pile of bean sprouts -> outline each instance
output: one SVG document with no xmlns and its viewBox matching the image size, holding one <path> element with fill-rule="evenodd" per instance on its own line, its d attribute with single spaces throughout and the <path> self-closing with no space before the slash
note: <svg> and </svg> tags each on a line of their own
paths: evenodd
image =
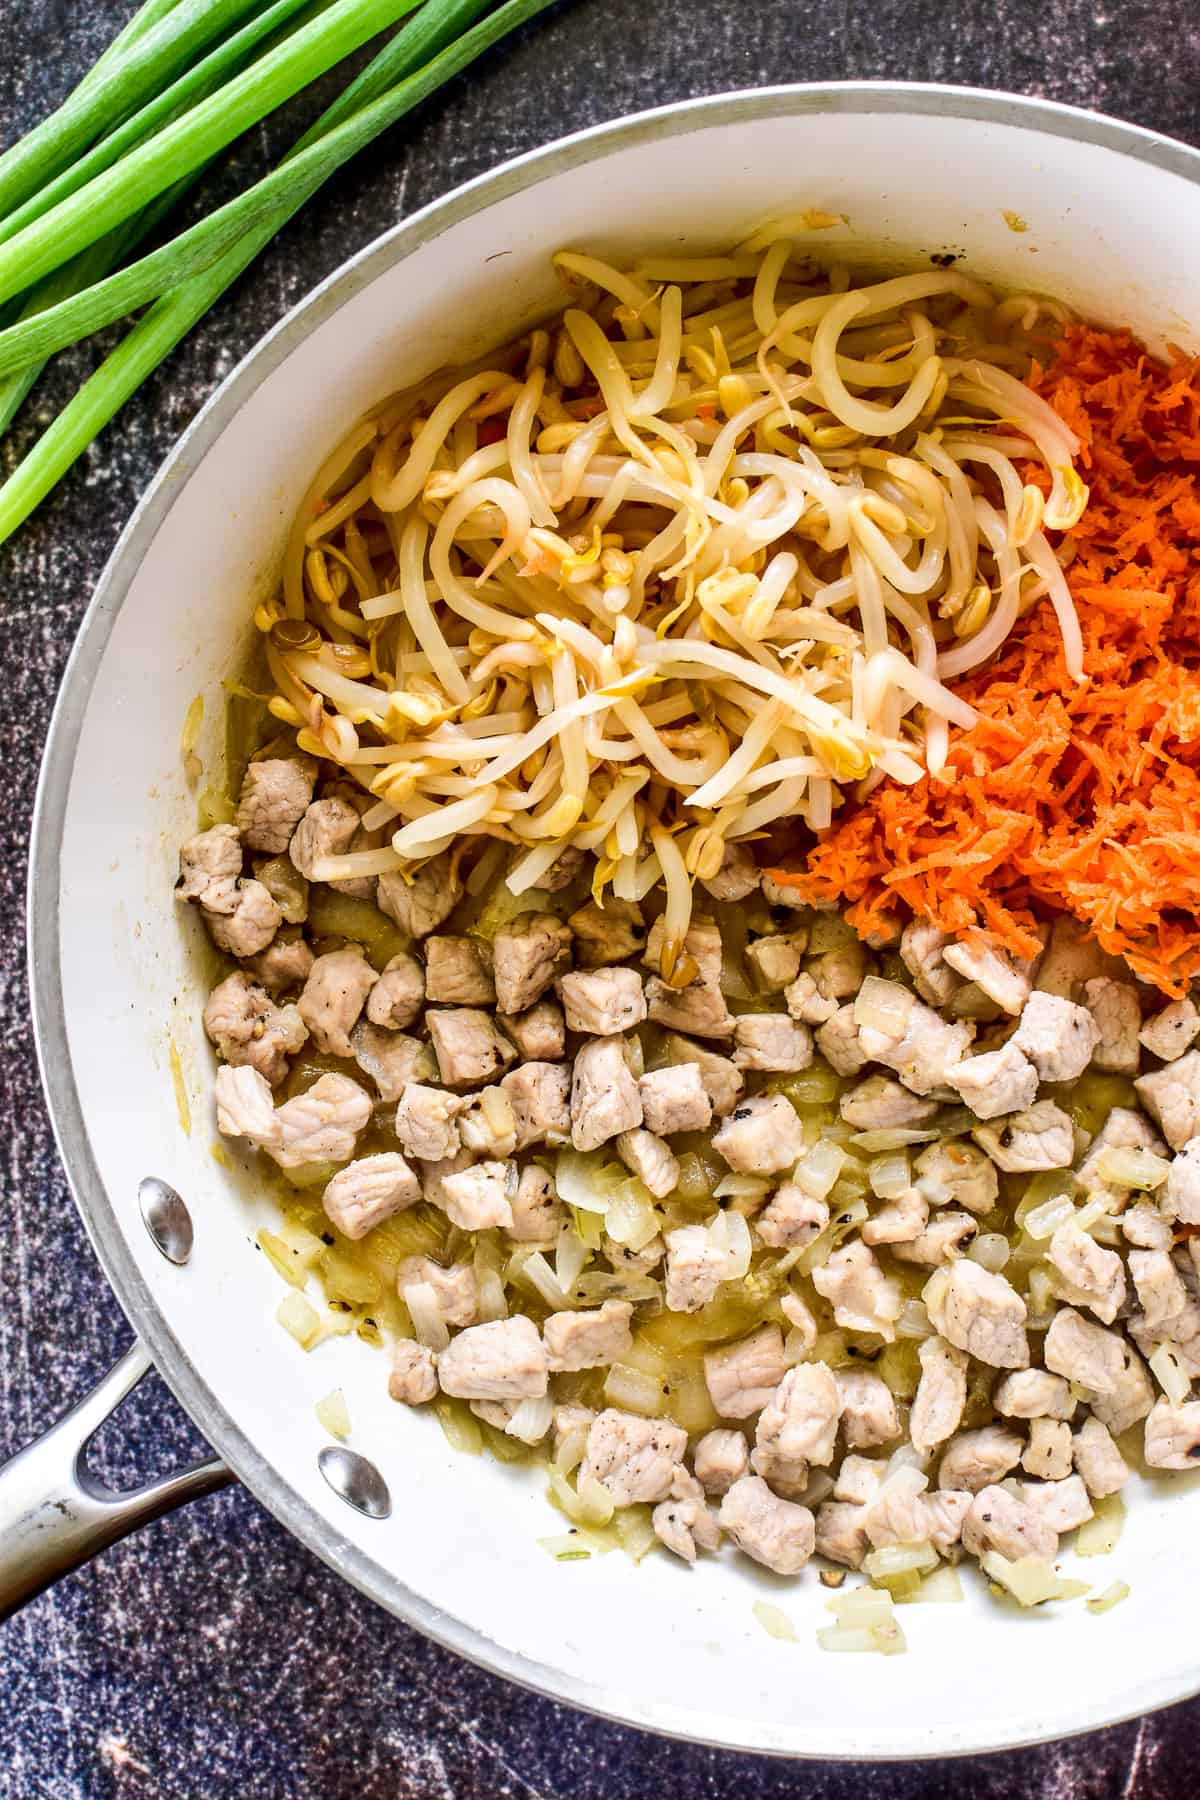
<svg viewBox="0 0 1200 1800">
<path fill-rule="evenodd" d="M 777 821 L 798 818 L 820 831 L 844 799 L 888 778 L 908 784 L 944 766 L 950 727 L 969 727 L 976 715 L 947 685 L 994 653 L 1032 600 L 1048 594 L 1059 620 L 1069 669 L 1082 677 L 1080 632 L 1060 562 L 1046 535 L 1077 522 L 1088 494 L 1073 467 L 1077 438 L 1023 382 L 1033 343 L 1058 332 L 1062 309 L 1026 295 L 1001 299 L 966 275 L 941 268 L 857 286 L 846 268 L 820 269 L 790 236 L 765 231 L 727 256 L 647 256 L 626 271 L 574 251 L 554 258 L 571 304 L 476 366 L 445 371 L 381 405 L 333 451 L 305 495 L 286 552 L 282 596 L 257 610 L 274 688 L 271 710 L 296 731 L 300 748 L 334 762 L 373 796 L 361 822 L 367 847 L 324 859 L 320 880 L 400 872 L 467 838 L 506 844 L 512 893 L 535 887 L 569 846 L 594 854 L 594 892 L 637 901 L 662 881 L 672 949 L 687 931 L 693 878 L 712 879 L 730 845 L 751 843 Z M 1049 473 L 1049 496 L 1017 470 L 1040 462 Z"/>
</svg>

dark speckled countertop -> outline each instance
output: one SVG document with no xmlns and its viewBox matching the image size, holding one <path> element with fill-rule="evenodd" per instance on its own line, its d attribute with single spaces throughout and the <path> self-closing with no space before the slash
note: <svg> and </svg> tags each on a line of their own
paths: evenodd
<svg viewBox="0 0 1200 1800">
<path fill-rule="evenodd" d="M 171 443 L 232 364 L 314 283 L 394 221 L 467 178 L 569 130 L 681 97 L 786 81 L 892 77 L 1003 87 L 1098 109 L 1200 143 L 1200 19 L 1192 0 L 826 0 L 570 0 L 438 96 L 328 187 L 157 374 L 18 538 L 0 551 L 0 737 L 6 756 L 0 843 L 0 1456 L 13 1452 L 77 1398 L 127 1344 L 130 1332 L 95 1263 L 65 1186 L 39 1092 L 28 1017 L 23 928 L 26 846 L 42 739 L 73 632 L 123 523 Z M 1192 1733 L 1200 1729 L 1200 1702 L 1084 1739 L 962 1765 L 783 1765 L 668 1743 L 566 1711 L 481 1673 L 423 1640 L 337 1580 L 236 1488 L 144 1530 L 0 1628 L 0 1794 L 12 1800 L 223 1800 L 642 1800 L 707 1800 L 737 1795 L 906 1800 L 968 1791 L 979 1800 L 1181 1800 L 1197 1791 Z M 0 0 L 0 141 L 34 124 L 82 72 L 127 16 L 128 0 Z M 193 1457 L 203 1445 L 155 1377 L 104 1433 L 102 1467 L 126 1481 Z M 1 458 L 6 470 L 100 353 L 89 344 L 38 387 Z M 209 191 L 262 172 L 309 112 L 253 131 Z"/>
</svg>

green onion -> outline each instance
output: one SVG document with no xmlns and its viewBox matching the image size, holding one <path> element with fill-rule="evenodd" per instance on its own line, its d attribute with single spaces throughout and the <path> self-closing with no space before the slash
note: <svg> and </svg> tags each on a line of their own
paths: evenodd
<svg viewBox="0 0 1200 1800">
<path fill-rule="evenodd" d="M 285 199 L 208 269 L 161 297 L 70 401 L 0 489 L 0 543 L 10 536 L 154 369 L 324 181 L 333 168 L 326 168 L 289 187 Z M 419 104 L 509 32 L 546 9 L 552 0 L 511 0 L 459 38 L 464 22 L 477 16 L 483 0 L 429 0 L 418 16 L 386 46 L 295 147 L 295 156 L 317 141 L 330 123 L 340 123 L 347 110 L 372 99 L 382 87 L 391 104 L 376 126 L 378 131 Z M 354 147 L 344 147 L 343 161 L 354 154 Z"/>
</svg>

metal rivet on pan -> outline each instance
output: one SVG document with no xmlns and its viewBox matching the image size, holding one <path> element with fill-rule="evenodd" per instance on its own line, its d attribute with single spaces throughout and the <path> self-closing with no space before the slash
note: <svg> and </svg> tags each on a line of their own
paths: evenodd
<svg viewBox="0 0 1200 1800">
<path fill-rule="evenodd" d="M 139 1184 L 139 1204 L 142 1218 L 155 1245 L 162 1255 L 173 1264 L 181 1266 L 187 1262 L 192 1252 L 194 1238 L 192 1221 L 187 1206 L 177 1191 L 158 1177 L 146 1177 Z"/>
<path fill-rule="evenodd" d="M 390 1495 L 386 1482 L 374 1464 L 359 1453 L 342 1446 L 328 1445 L 319 1452 L 318 1465 L 323 1476 L 335 1493 L 362 1514 L 373 1519 L 385 1519 L 391 1515 Z"/>
</svg>

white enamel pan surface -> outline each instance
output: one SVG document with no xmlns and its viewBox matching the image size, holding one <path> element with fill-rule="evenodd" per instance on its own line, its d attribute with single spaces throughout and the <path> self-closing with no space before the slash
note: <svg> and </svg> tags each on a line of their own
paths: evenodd
<svg viewBox="0 0 1200 1800">
<path fill-rule="evenodd" d="M 566 244 L 617 256 L 651 246 L 717 249 L 773 215 L 816 207 L 850 222 L 813 240 L 822 251 L 906 265 L 950 252 L 979 277 L 1057 295 L 1094 320 L 1129 323 L 1154 345 L 1200 343 L 1200 154 L 1122 124 L 1046 104 L 964 90 L 860 84 L 764 91 L 690 103 L 603 127 L 506 166 L 397 227 L 319 288 L 229 378 L 181 441 L 127 528 L 89 610 L 64 683 L 45 761 L 32 863 L 31 970 L 41 1061 L 61 1152 L 92 1240 L 121 1303 L 164 1377 L 230 1468 L 301 1541 L 392 1613 L 495 1672 L 625 1722 L 725 1746 L 818 1757 L 897 1758 L 981 1751 L 1083 1731 L 1186 1696 L 1200 1685 L 1179 1595 L 1200 1585 L 1200 1496 L 1184 1487 L 1141 1487 L 1118 1553 L 1085 1572 L 1131 1583 L 1131 1598 L 1102 1618 L 1077 1605 L 1019 1618 L 993 1606 L 972 1579 L 966 1605 L 904 1609 L 908 1656 L 840 1658 L 816 1648 L 824 1594 L 814 1577 L 784 1584 L 728 1552 L 693 1570 L 664 1556 L 635 1568 L 620 1555 L 558 1566 L 536 1542 L 560 1527 L 531 1475 L 451 1452 L 434 1421 L 389 1402 L 382 1354 L 348 1338 L 305 1358 L 272 1318 L 283 1287 L 250 1241 L 271 1208 L 215 1162 L 196 923 L 172 902 L 177 844 L 195 825 L 178 746 L 186 708 L 197 692 L 207 697 L 201 754 L 210 768 L 220 756 L 222 678 L 239 668 L 251 601 L 270 587 L 291 510 L 323 455 L 366 406 L 444 362 L 475 354 L 555 304 L 549 253 Z M 347 1394 L 355 1446 L 375 1461 L 393 1497 L 388 1520 L 352 1512 L 319 1475 L 315 1401 L 339 1385 Z M 156 1251 L 138 1215 L 138 1185 L 149 1174 L 167 1179 L 186 1200 L 196 1227 L 191 1260 L 175 1268 Z M 750 1610 L 765 1598 L 791 1614 L 799 1641 L 773 1641 Z M 167 1058 L 173 1036 L 182 1060 L 195 1123 L 181 1131 Z"/>
</svg>

